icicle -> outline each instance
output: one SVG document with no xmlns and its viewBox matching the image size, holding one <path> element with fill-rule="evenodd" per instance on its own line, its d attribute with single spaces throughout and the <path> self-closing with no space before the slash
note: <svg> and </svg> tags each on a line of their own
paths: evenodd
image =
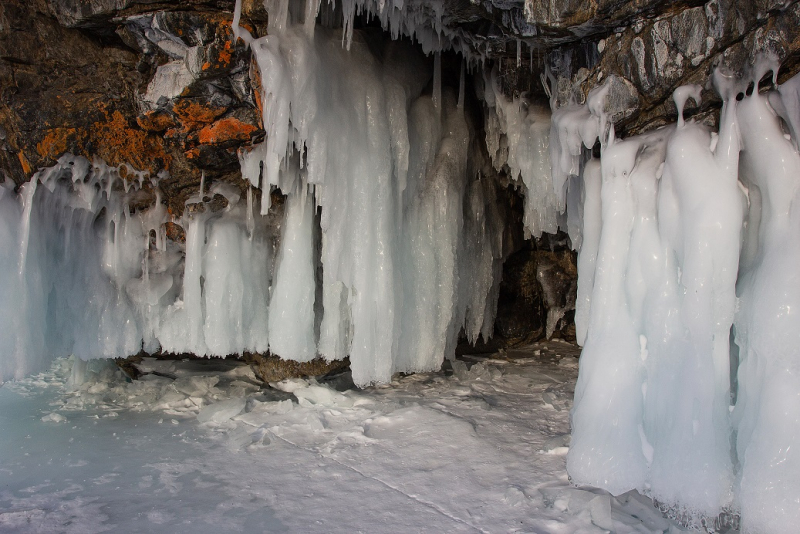
<svg viewBox="0 0 800 534">
<path fill-rule="evenodd" d="M 677 126 L 678 128 L 682 128 L 685 123 L 683 113 L 685 104 L 689 98 L 693 98 L 696 105 L 700 105 L 702 87 L 698 85 L 689 85 L 680 87 L 673 92 L 673 99 L 677 108 L 678 115 Z"/>
<path fill-rule="evenodd" d="M 309 38 L 313 39 L 317 16 L 319 12 L 320 4 L 321 0 L 306 0 L 304 19 L 304 28 Z"/>
<path fill-rule="evenodd" d="M 522 48 L 522 43 L 520 39 L 517 39 L 516 42 L 516 64 L 517 68 L 521 68 Z"/>
<path fill-rule="evenodd" d="M 186 233 L 186 263 L 183 284 L 183 305 L 186 312 L 186 336 L 185 345 L 186 349 L 199 355 L 206 355 L 206 351 L 203 333 L 203 307 L 201 279 L 202 275 L 202 260 L 205 241 L 205 219 L 204 214 L 197 214 L 189 223 Z"/>
<path fill-rule="evenodd" d="M 458 102 L 457 106 L 459 110 L 464 110 L 465 90 L 465 63 L 462 61 L 460 73 L 459 86 L 459 91 Z"/>
<path fill-rule="evenodd" d="M 350 50 L 352 41 L 354 20 L 357 7 L 356 0 L 342 0 L 342 11 L 344 20 L 342 38 L 342 46 L 346 48 L 346 50 Z"/>
<path fill-rule="evenodd" d="M 264 0 L 264 6 L 269 15 L 268 26 L 268 30 L 270 34 L 279 34 L 286 30 L 289 24 L 289 4 L 290 0 Z"/>
<path fill-rule="evenodd" d="M 255 227 L 255 223 L 253 211 L 253 194 L 252 185 L 248 185 L 246 201 L 247 204 L 246 209 L 246 225 L 248 233 L 249 238 L 252 242 Z"/>
<path fill-rule="evenodd" d="M 534 106 L 524 106 L 520 99 L 509 100 L 503 95 L 496 77 L 496 73 L 492 73 L 491 79 L 485 79 L 485 100 L 492 111 L 487 118 L 486 129 L 486 140 L 493 166 L 498 170 L 507 164 L 510 168 L 512 178 L 516 180 L 520 178 L 525 185 L 525 216 L 524 223 L 526 232 L 537 237 L 544 231 L 553 233 L 557 231 L 558 200 L 549 171 L 553 144 L 550 119 L 547 114 L 547 110 L 538 109 Z M 506 136 L 505 149 L 501 150 L 501 135 Z"/>
<path fill-rule="evenodd" d="M 38 180 L 32 179 L 23 186 L 21 197 L 23 205 L 22 223 L 21 227 L 19 247 L 18 276 L 21 282 L 25 279 L 25 275 L 32 219 L 31 216 L 33 208 L 34 198 L 37 188 Z"/>
<path fill-rule="evenodd" d="M 232 25 L 232 31 L 234 36 L 234 40 L 241 39 L 249 46 L 253 39 L 249 31 L 242 27 L 240 25 L 242 6 L 242 0 L 236 0 L 234 10 Z"/>
<path fill-rule="evenodd" d="M 437 114 L 441 119 L 441 101 L 442 97 L 441 82 L 441 56 L 440 52 L 436 52 L 434 56 L 433 95 L 432 96 L 434 108 L 436 109 Z"/>
<path fill-rule="evenodd" d="M 315 274 L 313 238 L 314 204 L 304 185 L 298 184 L 297 189 L 287 197 L 285 222 L 276 272 L 276 280 L 270 305 L 269 326 L 270 351 L 283 358 L 298 361 L 309 361 L 317 355 L 314 332 Z"/>
</svg>

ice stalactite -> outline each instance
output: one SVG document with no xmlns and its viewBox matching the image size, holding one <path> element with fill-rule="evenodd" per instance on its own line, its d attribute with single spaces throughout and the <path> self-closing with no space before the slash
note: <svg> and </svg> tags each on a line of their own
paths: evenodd
<svg viewBox="0 0 800 534">
<path fill-rule="evenodd" d="M 584 195 L 582 206 L 582 237 L 578 255 L 578 275 L 575 318 L 576 334 L 576 340 L 579 345 L 584 346 L 588 326 L 592 292 L 594 287 L 595 269 L 602 226 L 601 187 L 601 167 L 599 159 L 591 159 L 585 166 L 582 178 Z"/>
<path fill-rule="evenodd" d="M 578 482 L 600 485 L 615 493 L 637 488 L 681 509 L 713 515 L 732 502 L 729 410 L 729 333 L 733 318 L 743 199 L 737 183 L 738 152 L 735 101 L 726 95 L 720 135 L 712 135 L 699 124 L 688 123 L 623 140 L 608 139 L 602 149 L 601 224 L 592 281 L 585 279 L 595 251 L 587 250 L 580 260 L 582 283 L 592 288 L 590 300 L 582 290 L 578 316 L 584 321 L 588 307 L 588 324 L 573 416 L 574 434 L 567 467 Z M 596 231 L 594 175 L 588 173 L 584 209 L 586 235 Z M 682 110 L 681 95 L 686 91 L 678 90 L 675 98 Z M 593 248 L 596 238 L 585 239 L 585 245 Z"/>
<path fill-rule="evenodd" d="M 709 514 L 731 503 L 732 464 L 730 458 L 730 332 L 736 305 L 735 289 L 745 199 L 738 185 L 739 137 L 735 95 L 723 85 L 718 88 L 724 99 L 718 136 L 694 123 L 680 122 L 668 141 L 663 173 L 658 190 L 658 212 L 659 234 L 666 251 L 666 278 L 656 288 L 658 301 L 650 304 L 652 333 L 646 334 L 653 357 L 647 364 L 646 428 L 655 449 L 651 470 L 652 493 L 661 500 Z M 679 111 L 683 109 L 683 96 L 679 88 L 675 98 Z"/>
<path fill-rule="evenodd" d="M 281 246 L 276 265 L 275 281 L 270 302 L 272 312 L 269 316 L 269 341 L 270 349 L 275 355 L 301 362 L 309 361 L 316 357 L 316 344 L 314 328 L 315 274 L 315 258 L 313 229 L 315 208 L 312 196 L 306 192 L 305 186 L 298 184 L 297 188 L 287 198 L 286 217 L 281 238 Z"/>
<path fill-rule="evenodd" d="M 549 143 L 551 124 L 549 110 L 539 108 L 519 98 L 510 99 L 502 94 L 495 72 L 485 82 L 484 97 L 489 113 L 487 120 L 486 137 L 487 147 L 494 166 L 498 171 L 507 165 L 512 180 L 521 180 L 524 185 L 525 209 L 524 222 L 526 233 L 538 238 L 543 232 L 554 233 L 558 230 L 558 214 L 564 211 L 564 206 L 559 207 L 551 176 L 551 157 Z"/>
<path fill-rule="evenodd" d="M 157 193 L 153 207 L 132 212 L 130 202 L 137 198 L 147 178 L 141 173 L 133 178 L 120 178 L 120 169 L 65 154 L 55 167 L 38 172 L 17 199 L 12 191 L 3 188 L 3 247 L 18 251 L 13 261 L 17 280 L 3 280 L 2 314 L 18 327 L 6 332 L 8 342 L 0 360 L 2 379 L 19 377 L 42 368 L 53 356 L 74 354 L 84 359 L 111 358 L 134 354 L 142 350 L 224 355 L 267 350 L 267 308 L 272 270 L 272 235 L 264 217 L 249 215 L 239 199 L 239 193 L 221 185 L 213 185 L 210 195 L 220 194 L 228 199 L 228 208 L 215 213 L 206 210 L 200 194 L 189 200 L 201 209 L 188 210 L 180 222 L 186 230 L 185 244 L 166 239 L 164 223 L 171 220 Z"/>
<path fill-rule="evenodd" d="M 439 54 L 435 55 L 431 93 L 421 94 L 432 76 L 423 59 L 406 44 L 393 41 L 381 58 L 375 57 L 357 31 L 349 40 L 349 50 L 341 46 L 332 32 L 318 28 L 312 39 L 301 25 L 289 25 L 286 30 L 251 41 L 262 76 L 267 142 L 242 156 L 243 172 L 255 185 L 263 162 L 263 182 L 292 192 L 291 183 L 311 184 L 320 213 L 323 312 L 316 351 L 327 359 L 350 357 L 354 380 L 359 384 L 388 380 L 395 371 L 420 371 L 438 368 L 444 355 L 453 351 L 462 324 L 470 317 L 469 338 L 490 334 L 494 308 L 482 299 L 495 297 L 499 271 L 495 265 L 504 252 L 485 231 L 503 232 L 492 220 L 476 238 L 487 253 L 464 235 L 464 210 L 474 204 L 491 202 L 478 189 L 464 197 L 473 176 L 467 176 L 471 129 L 457 100 L 442 86 Z M 479 303 L 461 297 L 459 270 L 480 270 L 477 290 L 482 296 Z M 274 345 L 275 332 L 270 328 L 271 350 L 287 358 L 299 357 Z M 295 177 L 288 177 L 292 154 L 302 154 Z M 280 268 L 276 275 L 276 288 L 280 288 L 285 274 Z M 478 206 L 480 215 L 499 216 Z M 270 316 L 275 318 L 276 308 L 274 295 Z M 466 257 L 468 245 L 476 254 Z"/>
</svg>

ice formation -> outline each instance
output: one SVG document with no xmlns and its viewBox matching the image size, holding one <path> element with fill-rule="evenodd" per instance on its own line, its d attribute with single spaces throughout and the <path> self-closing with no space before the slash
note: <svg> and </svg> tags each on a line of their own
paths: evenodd
<svg viewBox="0 0 800 534">
<path fill-rule="evenodd" d="M 567 466 L 574 482 L 602 487 L 616 494 L 637 488 L 693 522 L 715 517 L 723 510 L 740 511 L 745 532 L 782 531 L 799 521 L 797 502 L 800 462 L 792 447 L 800 436 L 800 418 L 794 401 L 800 391 L 796 376 L 799 324 L 792 308 L 800 305 L 800 290 L 793 267 L 796 262 L 796 227 L 790 207 L 797 193 L 800 160 L 793 135 L 797 122 L 799 77 L 767 93 L 744 90 L 751 78 L 754 86 L 777 64 L 764 60 L 757 62 L 749 79 L 735 80 L 716 72 L 712 81 L 723 100 L 719 132 L 683 118 L 683 108 L 690 97 L 699 103 L 700 86 L 686 86 L 674 91 L 679 123 L 634 137 L 617 140 L 599 102 L 591 96 L 587 105 L 566 107 L 553 113 L 552 161 L 555 190 L 580 175 L 582 229 L 579 244 L 579 282 L 576 321 L 577 338 L 584 346 L 572 417 L 573 433 Z M 586 149 L 600 136 L 601 160 L 591 159 Z"/>
<path fill-rule="evenodd" d="M 275 185 L 288 191 L 301 191 L 311 187 L 320 213 L 323 312 L 319 329 L 318 353 L 331 360 L 350 356 L 354 379 L 360 384 L 387 380 L 393 372 L 429 370 L 439 365 L 444 354 L 452 354 L 462 324 L 471 340 L 491 334 L 496 296 L 502 253 L 502 227 L 493 206 L 493 184 L 471 171 L 468 149 L 473 136 L 461 103 L 441 86 L 439 58 L 435 59 L 431 93 L 422 93 L 431 76 L 422 59 L 401 42 L 391 42 L 382 58 L 375 58 L 358 34 L 348 34 L 349 49 L 343 48 L 334 33 L 297 24 L 250 42 L 262 75 L 267 142 L 242 156 L 244 176 L 263 188 Z M 301 334 L 297 320 L 287 320 L 280 329 L 270 328 L 270 340 L 276 335 L 310 340 L 308 320 Z M 278 267 L 276 292 L 285 279 L 289 287 L 314 288 L 312 279 L 303 280 L 299 269 L 289 268 L 284 276 Z M 293 352 L 271 342 L 271 349 L 281 356 L 295 358 Z"/>
<path fill-rule="evenodd" d="M 180 220 L 173 220 L 158 198 L 150 209 L 131 209 L 158 177 L 67 154 L 16 191 L 0 187 L 0 243 L 8 253 L 0 256 L 0 381 L 42 369 L 53 356 L 73 354 L 83 359 L 116 357 L 159 350 L 223 356 L 251 350 L 297 360 L 350 358 L 354 381 L 360 385 L 389 380 L 393 372 L 432 370 L 452 353 L 462 327 L 470 341 L 491 336 L 503 257 L 503 222 L 488 166 L 517 183 L 525 196 L 525 228 L 530 236 L 565 229 L 579 254 L 576 336 L 584 348 L 572 415 L 573 433 L 567 463 L 572 480 L 621 494 L 638 489 L 693 521 L 716 516 L 721 510 L 740 511 L 744 531 L 786 531 L 800 522 L 800 460 L 794 446 L 800 437 L 798 338 L 800 222 L 793 207 L 800 173 L 800 76 L 768 92 L 744 90 L 748 83 L 715 74 L 715 86 L 724 101 L 718 133 L 682 116 L 688 99 L 700 100 L 699 86 L 677 88 L 678 124 L 619 140 L 604 107 L 609 85 L 592 90 L 585 104 L 551 105 L 551 112 L 503 94 L 491 73 L 484 78 L 485 139 L 477 139 L 465 106 L 463 67 L 459 95 L 441 84 L 441 50 L 466 50 L 458 36 L 443 28 L 441 2 L 344 0 L 344 31 L 315 28 L 316 17 L 331 17 L 330 3 L 269 0 L 270 34 L 256 39 L 240 26 L 241 2 L 236 3 L 233 32 L 251 47 L 261 78 L 266 141 L 238 155 L 247 192 L 225 183 L 202 184 Z M 392 41 L 376 56 L 353 26 L 357 12 L 375 16 L 392 36 L 413 36 L 434 59 L 428 62 L 406 42 Z M 287 195 L 282 225 L 270 224 L 272 189 Z M 185 245 L 166 239 L 164 222 L 179 222 L 185 229 Z M 776 80 L 777 64 L 762 60 L 752 70 L 754 87 L 771 69 Z M 224 196 L 226 208 L 212 212 L 207 197 Z M 600 158 L 591 154 L 599 140 Z"/>
<path fill-rule="evenodd" d="M 313 28 L 320 2 L 308 2 L 300 13 L 286 1 L 272 3 L 270 35 L 255 39 L 237 25 L 236 32 L 250 45 L 260 71 L 266 142 L 240 154 L 242 175 L 252 186 L 245 191 L 229 183 L 201 184 L 180 220 L 173 220 L 157 198 L 154 207 L 131 209 L 145 189 L 154 189 L 158 178 L 119 168 L 68 155 L 33 177 L 18 193 L 2 189 L 3 247 L 19 253 L 7 255 L 1 314 L 13 328 L 5 329 L 0 379 L 16 378 L 41 368 L 52 356 L 72 354 L 84 359 L 132 355 L 142 350 L 224 356 L 248 351 L 267 352 L 298 361 L 350 358 L 355 383 L 387 382 L 396 371 L 436 370 L 445 355 L 453 353 L 462 326 L 470 340 L 491 337 L 503 256 L 504 221 L 496 206 L 495 182 L 483 175 L 482 152 L 469 150 L 476 138 L 464 108 L 464 77 L 459 95 L 442 85 L 439 56 L 431 64 L 407 42 L 390 42 L 381 58 L 373 54 L 358 32 L 348 31 L 349 51 L 334 31 Z M 271 188 L 287 194 L 282 225 L 269 224 Z M 179 223 L 185 230 L 185 245 L 165 238 L 165 222 Z M 214 212 L 208 198 L 224 196 L 228 207 Z M 253 188 L 263 191 L 260 208 Z"/>
<path fill-rule="evenodd" d="M 485 83 L 484 98 L 488 112 L 486 123 L 486 143 L 493 165 L 498 171 L 507 165 L 512 180 L 521 180 L 524 186 L 525 206 L 524 225 L 527 233 L 536 237 L 541 236 L 542 232 L 555 233 L 558 229 L 558 214 L 565 209 L 559 206 L 551 177 L 550 148 L 549 144 L 551 124 L 549 110 L 539 108 L 520 98 L 509 99 L 501 92 L 495 71 Z"/>
</svg>

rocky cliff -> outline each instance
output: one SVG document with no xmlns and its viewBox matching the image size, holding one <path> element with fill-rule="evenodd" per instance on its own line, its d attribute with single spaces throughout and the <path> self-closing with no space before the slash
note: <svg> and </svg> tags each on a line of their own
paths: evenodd
<svg viewBox="0 0 800 534">
<path fill-rule="evenodd" d="M 0 169 L 18 185 L 27 180 L 36 169 L 50 165 L 64 152 L 101 157 L 113 165 L 125 163 L 154 174 L 167 169 L 171 178 L 158 182 L 171 209 L 181 210 L 189 188 L 198 186 L 202 170 L 209 178 L 236 181 L 239 171 L 236 149 L 256 142 L 264 134 L 260 120 L 258 88 L 250 51 L 232 36 L 233 1 L 193 0 L 177 3 L 136 0 L 37 0 L 33 2 L 9 0 L 0 5 Z M 631 0 L 555 1 L 533 0 L 431 1 L 430 26 L 439 18 L 445 36 L 482 59 L 482 66 L 498 65 L 506 92 L 544 96 L 541 76 L 546 68 L 556 82 L 558 102 L 582 101 L 592 88 L 614 76 L 610 105 L 619 132 L 638 132 L 663 124 L 676 116 L 670 93 L 678 86 L 689 83 L 706 85 L 711 69 L 719 64 L 738 73 L 759 53 L 770 52 L 782 59 L 781 81 L 797 72 L 800 46 L 800 3 L 788 0 L 723 0 L 697 1 Z M 244 1 L 242 23 L 256 35 L 267 33 L 268 14 L 260 1 Z M 698 113 L 714 115 L 720 101 L 708 86 Z"/>
</svg>

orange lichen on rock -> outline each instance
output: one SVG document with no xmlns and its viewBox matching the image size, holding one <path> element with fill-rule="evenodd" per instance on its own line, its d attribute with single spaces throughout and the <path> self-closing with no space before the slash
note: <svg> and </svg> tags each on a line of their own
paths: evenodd
<svg viewBox="0 0 800 534">
<path fill-rule="evenodd" d="M 155 132 L 162 132 L 174 126 L 175 126 L 175 121 L 169 114 L 159 111 L 148 111 L 136 118 L 136 120 L 139 126 L 146 131 Z"/>
<path fill-rule="evenodd" d="M 229 66 L 232 58 L 232 44 L 231 40 L 226 40 L 223 48 L 220 52 L 218 58 L 218 63 L 225 66 Z"/>
<path fill-rule="evenodd" d="M 257 129 L 254 125 L 243 122 L 235 118 L 225 118 L 201 129 L 199 136 L 199 143 L 206 145 L 212 145 L 224 143 L 230 141 L 249 141 L 253 133 Z"/>
<path fill-rule="evenodd" d="M 220 116 L 225 113 L 226 109 L 208 106 L 186 99 L 182 99 L 173 107 L 173 111 L 177 116 L 184 128 L 185 132 L 201 128 L 206 125 L 211 123 Z"/>
<path fill-rule="evenodd" d="M 18 153 L 18 158 L 22 167 L 24 174 L 30 174 L 32 170 L 32 167 L 21 149 Z"/>
<path fill-rule="evenodd" d="M 222 39 L 224 39 L 224 43 L 221 48 L 213 47 L 210 51 L 210 59 L 204 63 L 201 68 L 204 71 L 211 69 L 212 67 L 216 70 L 224 70 L 230 67 L 233 55 L 233 51 L 234 45 L 229 21 L 221 23 L 217 35 L 222 34 Z"/>
<path fill-rule="evenodd" d="M 80 143 L 85 136 L 85 132 L 78 132 L 76 128 L 54 128 L 47 131 L 46 135 L 36 146 L 37 153 L 43 158 L 48 159 L 55 159 L 59 157 L 63 154 L 73 149 L 72 147 Z"/>
<path fill-rule="evenodd" d="M 261 124 L 261 117 L 263 117 L 264 109 L 263 109 L 261 77 L 259 69 L 254 57 L 251 61 L 250 74 L 251 85 L 253 89 L 256 105 L 259 111 L 258 115 L 260 124 L 259 127 L 263 128 L 263 124 Z"/>
<path fill-rule="evenodd" d="M 94 123 L 90 140 L 93 147 L 93 153 L 102 158 L 111 165 L 119 165 L 126 162 L 139 170 L 147 170 L 154 174 L 162 169 L 168 169 L 172 158 L 165 150 L 159 137 L 151 136 L 141 130 L 130 127 L 124 116 L 118 110 L 109 115 L 103 108 L 106 120 Z"/>
</svg>

